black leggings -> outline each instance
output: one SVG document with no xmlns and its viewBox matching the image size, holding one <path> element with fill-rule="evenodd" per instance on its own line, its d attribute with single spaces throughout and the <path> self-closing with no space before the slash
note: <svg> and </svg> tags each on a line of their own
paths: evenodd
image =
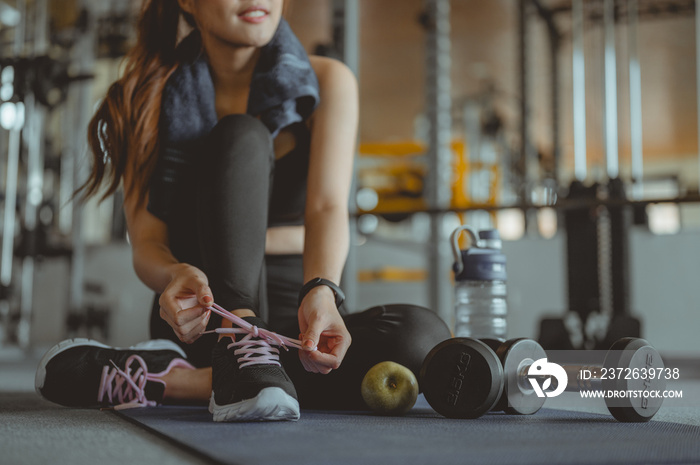
<svg viewBox="0 0 700 465">
<path fill-rule="evenodd" d="M 270 329 L 284 335 L 296 338 L 299 333 L 297 314 L 297 295 L 303 283 L 302 255 L 265 255 L 265 235 L 268 224 L 268 205 L 274 166 L 274 154 L 269 131 L 257 120 L 245 115 L 231 115 L 220 120 L 205 142 L 201 163 L 193 173 L 192 187 L 178 193 L 177 203 L 182 207 L 181 214 L 168 221 L 171 249 L 176 258 L 200 268 L 207 275 L 216 303 L 227 309 L 250 308 L 267 321 Z M 425 355 L 438 343 L 451 336 L 445 323 L 431 311 L 418 306 L 397 304 L 378 306 L 356 314 L 342 314 L 353 341 L 340 368 L 327 375 L 306 372 L 300 362 L 296 350 L 282 351 L 281 361 L 294 383 L 302 406 L 308 408 L 363 409 L 359 384 L 367 370 L 376 363 L 389 360 L 405 365 L 417 375 Z M 192 364 L 199 367 L 211 366 L 211 353 L 217 337 L 213 335 L 205 335 L 192 344 L 181 344 L 170 327 L 159 315 L 158 295 L 155 295 L 151 314 L 151 337 L 171 339 L 182 346 Z M 222 319 L 213 314 L 208 329 L 219 327 Z"/>
</svg>

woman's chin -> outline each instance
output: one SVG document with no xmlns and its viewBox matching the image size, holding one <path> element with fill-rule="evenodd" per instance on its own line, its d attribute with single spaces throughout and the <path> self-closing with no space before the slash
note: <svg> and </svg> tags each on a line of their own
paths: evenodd
<svg viewBox="0 0 700 465">
<path fill-rule="evenodd" d="M 217 39 L 216 42 L 227 44 L 234 47 L 262 47 L 268 44 L 273 38 L 276 28 L 260 28 L 257 30 L 248 31 L 242 30 L 245 28 L 238 28 L 235 33 L 211 34 L 213 36 Z"/>
</svg>

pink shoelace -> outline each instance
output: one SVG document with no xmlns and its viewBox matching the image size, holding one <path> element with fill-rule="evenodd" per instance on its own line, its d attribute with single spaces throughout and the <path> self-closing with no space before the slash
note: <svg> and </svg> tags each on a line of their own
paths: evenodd
<svg viewBox="0 0 700 465">
<path fill-rule="evenodd" d="M 141 356 L 134 354 L 127 359 L 125 365 L 126 372 L 120 368 L 110 360 L 112 368 L 108 365 L 104 365 L 98 392 L 98 402 L 102 402 L 106 398 L 109 403 L 114 405 L 115 410 L 138 407 L 155 406 L 157 401 L 147 399 L 145 393 L 146 382 L 152 381 L 164 384 L 162 377 L 176 367 L 194 369 L 192 365 L 180 358 L 174 358 L 162 373 L 149 373 L 146 362 Z M 131 365 L 136 361 L 139 366 L 135 372 L 131 374 Z"/>
<path fill-rule="evenodd" d="M 228 349 L 239 347 L 234 351 L 234 355 L 243 355 L 239 360 L 240 368 L 252 365 L 265 364 L 281 365 L 279 361 L 279 351 L 274 345 L 289 351 L 289 347 L 302 349 L 301 341 L 283 336 L 271 331 L 253 325 L 226 310 L 217 304 L 213 304 L 209 309 L 238 326 L 238 328 L 218 328 L 201 334 L 214 333 L 230 335 L 234 342 L 228 345 Z M 235 334 L 245 334 L 240 340 L 235 340 Z"/>
</svg>

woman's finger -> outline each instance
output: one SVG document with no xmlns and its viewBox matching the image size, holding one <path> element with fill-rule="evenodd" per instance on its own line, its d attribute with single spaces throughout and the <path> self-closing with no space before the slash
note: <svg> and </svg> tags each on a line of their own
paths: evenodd
<svg viewBox="0 0 700 465">
<path fill-rule="evenodd" d="M 170 326 L 172 327 L 173 325 L 171 314 L 165 309 L 161 306 L 159 310 L 160 317 Z"/>
<path fill-rule="evenodd" d="M 192 327 L 188 329 L 184 327 L 181 330 L 183 334 L 183 342 L 190 344 L 196 341 L 201 336 L 203 331 L 205 331 L 209 320 L 208 314 L 204 315 L 200 319 L 193 321 Z"/>
<path fill-rule="evenodd" d="M 308 354 L 310 362 L 314 364 L 320 372 L 326 374 L 332 370 L 340 367 L 340 360 L 335 356 L 331 354 L 325 354 L 319 351 L 315 351 Z"/>
<path fill-rule="evenodd" d="M 313 363 L 309 360 L 308 356 L 308 352 L 303 351 L 299 351 L 299 357 L 303 367 L 308 372 L 314 373 L 318 373 L 319 371 L 318 370 Z"/>
<path fill-rule="evenodd" d="M 190 322 L 198 319 L 202 317 L 208 310 L 201 306 L 194 307 L 180 310 L 174 315 L 173 321 L 179 326 L 183 326 Z"/>
<path fill-rule="evenodd" d="M 177 312 L 182 309 L 181 299 L 176 298 L 175 294 L 170 292 L 166 290 L 160 297 L 159 302 L 161 309 L 165 310 L 172 319 Z"/>
<path fill-rule="evenodd" d="M 330 353 L 336 357 L 341 364 L 351 344 L 351 338 L 348 333 L 348 336 L 339 337 L 335 338 L 335 345 L 331 349 Z"/>
<path fill-rule="evenodd" d="M 304 350 L 311 351 L 318 346 L 322 332 L 327 329 L 327 322 L 322 313 L 320 314 L 311 315 L 308 322 L 308 328 L 304 332 L 302 342 L 302 346 Z"/>
<path fill-rule="evenodd" d="M 203 282 L 199 284 L 196 293 L 197 299 L 200 304 L 204 306 L 210 306 L 214 303 L 213 294 L 207 283 Z"/>
<path fill-rule="evenodd" d="M 181 334 L 188 334 L 193 331 L 200 326 L 206 317 L 206 312 L 196 316 L 197 317 L 191 318 L 186 320 L 178 321 L 178 329 Z"/>
</svg>

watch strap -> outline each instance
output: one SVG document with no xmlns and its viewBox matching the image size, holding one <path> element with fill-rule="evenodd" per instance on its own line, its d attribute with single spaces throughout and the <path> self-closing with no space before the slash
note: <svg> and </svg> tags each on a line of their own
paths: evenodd
<svg viewBox="0 0 700 465">
<path fill-rule="evenodd" d="M 336 307 L 339 308 L 342 304 L 345 299 L 345 295 L 338 285 L 329 280 L 317 277 L 310 280 L 302 286 L 299 294 L 298 303 L 299 308 L 304 298 L 313 288 L 324 285 L 328 287 L 333 291 L 335 298 Z"/>
</svg>

